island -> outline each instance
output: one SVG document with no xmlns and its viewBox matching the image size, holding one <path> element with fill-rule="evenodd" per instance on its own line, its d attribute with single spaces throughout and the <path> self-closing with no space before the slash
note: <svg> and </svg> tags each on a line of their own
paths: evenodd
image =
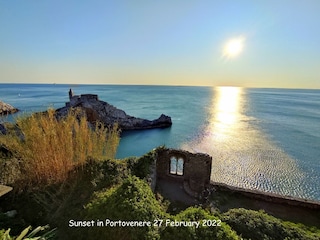
<svg viewBox="0 0 320 240">
<path fill-rule="evenodd" d="M 137 130 L 159 128 L 166 128 L 171 126 L 172 122 L 171 117 L 161 114 L 159 118 L 153 120 L 149 120 L 135 117 L 128 115 L 125 111 L 121 110 L 106 102 L 99 100 L 98 95 L 90 94 L 74 95 L 72 90 L 70 88 L 69 95 L 69 102 L 67 102 L 65 106 L 56 110 L 56 115 L 58 118 L 66 116 L 71 109 L 79 109 L 85 112 L 88 122 L 91 123 L 100 122 L 106 126 L 111 126 L 117 123 L 120 130 L 124 131 L 125 130 Z"/>
</svg>

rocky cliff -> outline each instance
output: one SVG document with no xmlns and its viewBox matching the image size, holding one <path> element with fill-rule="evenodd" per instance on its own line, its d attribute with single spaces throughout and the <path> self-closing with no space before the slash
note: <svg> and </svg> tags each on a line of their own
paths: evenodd
<svg viewBox="0 0 320 240">
<path fill-rule="evenodd" d="M 154 120 L 150 120 L 139 118 L 134 117 L 126 114 L 125 111 L 121 110 L 106 102 L 99 100 L 97 95 L 90 94 L 78 95 L 74 95 L 70 89 L 69 96 L 70 101 L 66 103 L 66 106 L 62 108 L 56 110 L 57 117 L 64 116 L 68 113 L 71 108 L 78 108 L 82 110 L 86 113 L 87 118 L 90 123 L 93 123 L 98 121 L 102 122 L 105 126 L 112 125 L 117 123 L 121 130 L 137 130 L 141 129 L 162 128 L 170 127 L 172 124 L 171 118 L 163 114 L 158 118 Z"/>
</svg>

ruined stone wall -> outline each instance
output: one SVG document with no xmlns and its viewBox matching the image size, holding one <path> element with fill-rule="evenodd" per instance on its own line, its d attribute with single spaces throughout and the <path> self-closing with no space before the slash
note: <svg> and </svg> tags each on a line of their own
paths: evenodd
<svg viewBox="0 0 320 240">
<path fill-rule="evenodd" d="M 98 100 L 98 95 L 92 94 L 81 94 L 83 95 L 78 96 L 80 95 L 73 95 L 69 97 L 70 101 L 71 102 L 67 102 L 66 105 L 68 107 L 73 107 L 81 103 L 83 103 L 87 102 L 91 100 L 98 101 L 99 99 Z"/>
<path fill-rule="evenodd" d="M 156 167 L 157 153 L 155 152 L 153 156 L 154 157 L 153 162 L 150 166 L 150 172 L 148 177 L 147 177 L 149 185 L 153 192 L 155 191 L 157 182 L 157 172 Z"/>
<path fill-rule="evenodd" d="M 183 183 L 184 185 L 188 184 L 190 190 L 199 193 L 204 190 L 205 186 L 210 183 L 211 170 L 212 162 L 212 157 L 206 154 L 199 153 L 195 154 L 183 150 L 167 149 L 163 149 L 159 149 L 158 151 L 156 167 L 157 171 L 157 176 L 165 179 L 172 180 Z M 183 171 L 182 175 L 170 173 L 170 165 L 172 156 L 176 159 L 183 159 Z"/>
<path fill-rule="evenodd" d="M 251 199 L 255 199 L 263 201 L 270 202 L 277 204 L 289 205 L 294 206 L 302 207 L 311 209 L 315 209 L 320 210 L 320 202 L 318 201 L 310 200 L 287 196 L 283 196 L 278 194 L 259 191 L 260 190 L 253 190 L 240 188 L 232 186 L 222 183 L 215 182 L 211 182 L 211 186 L 215 188 L 216 190 L 228 192 L 233 192 L 238 193 Z"/>
<path fill-rule="evenodd" d="M 99 95 L 93 94 L 82 94 L 80 98 L 81 98 L 81 100 L 85 101 L 88 100 L 86 101 L 91 100 L 99 101 L 98 96 Z"/>
</svg>

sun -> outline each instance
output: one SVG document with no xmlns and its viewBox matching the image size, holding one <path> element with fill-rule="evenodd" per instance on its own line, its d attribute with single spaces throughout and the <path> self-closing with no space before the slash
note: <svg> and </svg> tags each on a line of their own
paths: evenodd
<svg viewBox="0 0 320 240">
<path fill-rule="evenodd" d="M 223 56 L 227 58 L 234 58 L 238 56 L 243 50 L 244 46 L 244 40 L 246 40 L 242 37 L 237 37 L 239 38 L 235 38 L 231 39 L 225 43 L 223 50 Z"/>
</svg>

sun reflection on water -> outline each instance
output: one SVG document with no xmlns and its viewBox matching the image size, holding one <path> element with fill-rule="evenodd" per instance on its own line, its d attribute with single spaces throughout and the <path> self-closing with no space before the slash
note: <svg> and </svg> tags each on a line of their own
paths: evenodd
<svg viewBox="0 0 320 240">
<path fill-rule="evenodd" d="M 240 118 L 240 112 L 242 102 L 241 95 L 242 89 L 237 87 L 221 87 L 214 89 L 215 92 L 212 105 L 213 106 L 212 113 L 212 118 L 210 121 L 211 125 L 210 126 L 210 132 L 215 133 L 219 140 L 225 140 L 236 127 L 237 123 Z"/>
<path fill-rule="evenodd" d="M 295 161 L 275 143 L 260 129 L 258 124 L 260 120 L 248 115 L 245 109 L 250 107 L 250 102 L 248 98 L 246 89 L 235 87 L 220 87 L 212 89 L 212 99 L 207 108 L 208 118 L 202 127 L 191 140 L 182 144 L 181 148 L 193 152 L 201 152 L 206 153 L 212 156 L 213 161 L 212 165 L 211 180 L 215 182 L 220 182 L 239 187 L 263 190 L 263 191 L 281 193 L 281 194 L 301 197 L 306 195 L 305 191 L 303 187 L 299 187 L 305 178 L 304 174 L 298 168 Z"/>
</svg>

